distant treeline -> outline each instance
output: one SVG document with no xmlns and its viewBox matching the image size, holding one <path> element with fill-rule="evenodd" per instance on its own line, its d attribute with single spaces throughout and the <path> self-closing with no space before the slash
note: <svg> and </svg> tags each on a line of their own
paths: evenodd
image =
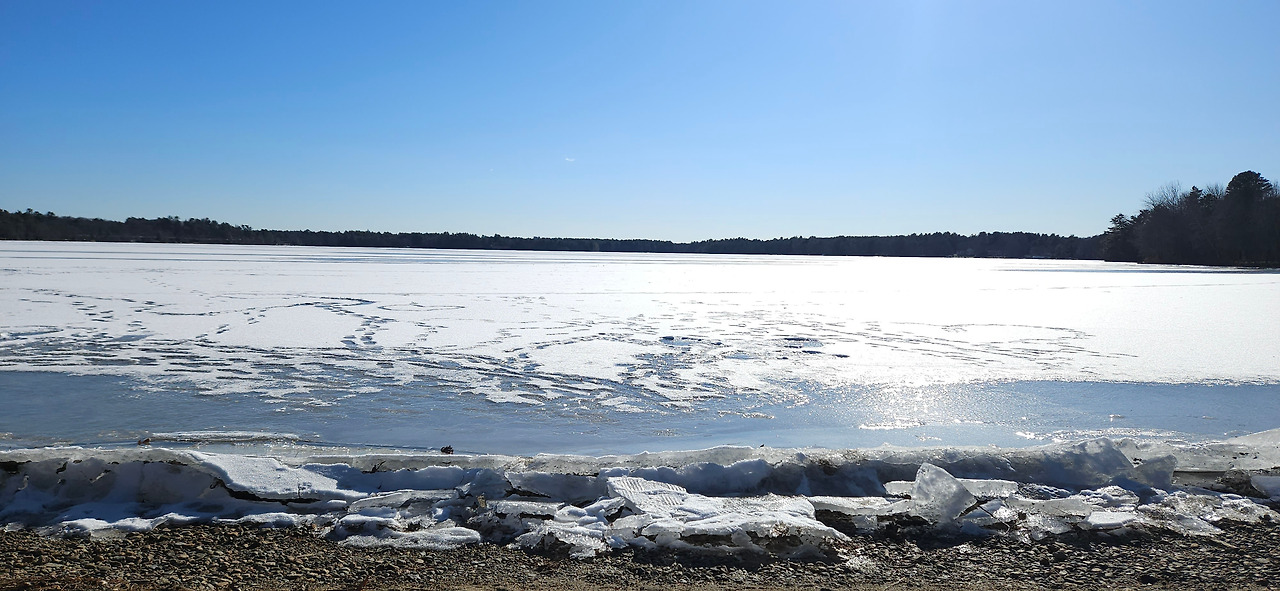
<svg viewBox="0 0 1280 591">
<path fill-rule="evenodd" d="M 1102 253 L 1105 260 L 1155 263 L 1258 266 L 1280 267 L 1280 194 L 1272 183 L 1256 172 L 1248 171 L 1236 174 L 1224 188 L 1218 185 L 1184 191 L 1175 183 L 1147 196 L 1147 206 L 1134 216 L 1118 215 L 1111 219 L 1111 228 L 1102 235 Z"/>
<path fill-rule="evenodd" d="M 35 240 L 328 246 L 624 252 L 736 254 L 965 257 L 1087 259 L 1100 258 L 1099 236 L 1083 238 L 1020 232 L 995 232 L 966 236 L 947 232 L 890 236 L 795 237 L 764 240 L 739 238 L 680 243 L 671 241 L 628 239 L 527 238 L 461 233 L 395 233 L 360 231 L 262 230 L 204 219 L 181 219 L 173 217 L 151 219 L 129 218 L 124 222 L 57 215 L 32 211 L 10 212 L 0 209 L 0 240 Z"/>
</svg>

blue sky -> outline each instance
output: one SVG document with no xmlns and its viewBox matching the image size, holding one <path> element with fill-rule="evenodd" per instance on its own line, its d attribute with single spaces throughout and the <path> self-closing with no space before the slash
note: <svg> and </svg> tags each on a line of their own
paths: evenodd
<svg viewBox="0 0 1280 591">
<path fill-rule="evenodd" d="M 1280 2 L 661 2 L 24 2 L 0 0 L 0 207 L 115 219 L 177 215 L 264 227 L 674 239 L 1018 230 L 1084 235 L 1102 232 L 1112 214 L 1137 211 L 1145 194 L 1169 182 L 1222 183 L 1248 168 L 1274 179 L 1280 171 Z"/>
</svg>

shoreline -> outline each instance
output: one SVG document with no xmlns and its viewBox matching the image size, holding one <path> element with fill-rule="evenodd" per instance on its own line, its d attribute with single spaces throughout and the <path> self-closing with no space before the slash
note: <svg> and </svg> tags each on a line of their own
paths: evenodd
<svg viewBox="0 0 1280 591">
<path fill-rule="evenodd" d="M 1263 589 L 1280 585 L 1280 525 L 1268 522 L 1254 524 L 1220 521 L 1221 534 L 1212 537 L 1140 532 L 1123 538 L 1082 532 L 1029 543 L 1002 536 L 971 538 L 931 534 L 854 535 L 825 560 L 799 561 L 758 557 L 730 558 L 684 553 L 623 550 L 587 559 L 570 558 L 553 551 L 529 551 L 484 543 L 448 550 L 345 546 L 319 537 L 312 528 L 258 528 L 241 525 L 192 525 L 90 539 L 45 537 L 31 530 L 0 532 L 0 590 L 174 589 L 317 590 L 364 589 L 503 589 L 512 590 L 573 589 L 760 589 L 1056 589 L 1060 588 L 1207 589 Z"/>
</svg>

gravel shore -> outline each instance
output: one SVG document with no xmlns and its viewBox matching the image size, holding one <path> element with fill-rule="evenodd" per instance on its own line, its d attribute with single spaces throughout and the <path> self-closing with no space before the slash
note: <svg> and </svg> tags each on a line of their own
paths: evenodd
<svg viewBox="0 0 1280 591">
<path fill-rule="evenodd" d="M 0 532 L 0 589 L 268 589 L 330 590 L 341 589 L 893 589 L 1013 589 L 1100 588 L 1239 589 L 1271 588 L 1280 585 L 1280 525 L 1221 523 L 1225 533 L 1212 538 L 1149 533 L 1119 540 L 1079 534 L 1030 544 L 1006 538 L 954 539 L 930 537 L 858 536 L 840 549 L 843 557 L 824 561 L 744 561 L 664 553 L 620 552 L 587 561 L 484 544 L 448 551 L 348 547 L 325 541 L 307 529 L 261 529 L 239 526 L 194 526 L 151 531 L 98 540 L 50 538 L 27 531 Z"/>
</svg>

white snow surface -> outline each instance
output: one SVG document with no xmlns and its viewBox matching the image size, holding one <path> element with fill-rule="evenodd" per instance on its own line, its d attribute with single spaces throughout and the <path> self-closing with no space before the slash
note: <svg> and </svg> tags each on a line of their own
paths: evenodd
<svg viewBox="0 0 1280 591">
<path fill-rule="evenodd" d="M 280 434 L 337 444 L 437 448 L 447 444 L 478 452 L 580 451 L 602 453 L 723 444 L 846 447 L 894 445 L 1028 445 L 1101 436 L 1211 441 L 1271 428 L 1280 412 L 1280 274 L 1265 271 L 1067 261 L 853 257 L 785 257 L 30 242 L 0 242 L 0 396 L 20 399 L 0 419 L 0 431 L 13 446 L 115 442 L 163 434 L 180 438 L 251 439 Z M 80 410 L 77 420 L 55 420 L 52 410 Z"/>
<path fill-rule="evenodd" d="M 226 363 L 215 375 L 236 369 L 262 374 L 251 353 L 284 350 L 327 351 L 319 364 L 349 364 L 368 359 L 371 347 L 394 361 L 381 372 L 408 379 L 425 367 L 412 364 L 425 347 L 437 361 L 471 356 L 488 363 L 525 359 L 554 385 L 568 377 L 615 382 L 644 364 L 637 358 L 679 352 L 711 355 L 680 383 L 721 380 L 720 360 L 756 359 L 756 375 L 803 372 L 829 363 L 848 379 L 877 383 L 961 382 L 976 379 L 1087 380 L 1099 377 L 1143 382 L 1280 381 L 1280 339 L 1265 327 L 1280 324 L 1273 302 L 1280 286 L 1275 273 L 1067 261 L 723 256 L 39 242 L 8 241 L 0 245 L 4 281 L 0 301 L 10 312 L 0 329 L 9 344 L 46 345 L 44 356 L 17 365 L 110 372 L 110 366 L 153 375 L 183 364 L 160 353 L 202 354 Z M 798 365 L 776 358 L 775 352 L 811 350 L 857 357 L 861 364 L 824 354 Z M 108 348 L 76 354 L 56 345 L 96 334 Z M 1204 305 L 1202 298 L 1230 296 L 1233 306 Z M 209 381 L 209 391 L 235 388 Z M 1232 344 L 1250 342 L 1249 352 Z"/>
<path fill-rule="evenodd" d="M 274 527 L 306 524 L 340 543 L 440 549 L 481 542 L 506 543 L 529 547 L 565 547 L 572 556 L 585 557 L 627 546 L 732 555 L 765 553 L 790 557 L 838 552 L 847 536 L 820 519 L 822 511 L 839 514 L 858 531 L 874 531 L 890 523 L 977 535 L 1013 535 L 1030 541 L 1079 529 L 1118 535 L 1141 529 L 1164 529 L 1187 535 L 1214 535 L 1221 520 L 1280 519 L 1269 507 L 1239 495 L 1172 485 L 1177 456 L 1143 457 L 1129 441 L 1098 440 L 1025 449 L 975 448 L 819 450 L 726 447 L 703 450 L 615 456 L 485 456 L 397 453 L 351 455 L 308 453 L 301 447 L 275 457 L 141 446 L 127 449 L 47 448 L 0 451 L 0 524 L 71 536 L 93 536 L 194 523 L 232 522 Z M 914 475 L 909 489 L 893 484 L 906 498 L 890 497 L 885 484 L 901 482 L 904 475 Z M 1275 443 L 1261 439 L 1258 456 L 1274 452 Z"/>
</svg>

